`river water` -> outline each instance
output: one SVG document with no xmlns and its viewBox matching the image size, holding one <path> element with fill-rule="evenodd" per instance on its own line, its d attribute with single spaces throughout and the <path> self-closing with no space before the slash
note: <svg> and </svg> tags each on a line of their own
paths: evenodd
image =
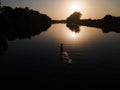
<svg viewBox="0 0 120 90">
<path fill-rule="evenodd" d="M 22 86 L 28 88 L 34 88 L 44 86 L 54 87 L 58 88 L 71 87 L 76 87 L 93 89 L 96 88 L 108 88 L 115 87 L 114 85 L 120 84 L 116 81 L 120 81 L 120 34 L 115 32 L 104 33 L 103 34 L 102 29 L 83 26 L 79 26 L 79 32 L 75 32 L 67 28 L 65 24 L 53 24 L 48 30 L 40 33 L 29 38 L 25 38 L 13 40 L 6 40 L 6 48 L 4 51 L 1 47 L 0 62 L 0 78 L 3 84 L 3 85 L 18 86 Z M 63 44 L 62 56 L 61 54 L 60 45 Z"/>
</svg>

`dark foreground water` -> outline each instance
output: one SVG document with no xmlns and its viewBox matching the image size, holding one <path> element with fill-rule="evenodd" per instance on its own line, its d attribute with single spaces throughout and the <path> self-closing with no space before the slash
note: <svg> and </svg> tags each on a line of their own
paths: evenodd
<svg viewBox="0 0 120 90">
<path fill-rule="evenodd" d="M 47 31 L 43 32 L 39 35 L 34 36 L 30 38 L 25 38 L 13 40 L 8 40 L 7 41 L 5 37 L 2 37 L 1 42 L 4 42 L 4 44 L 1 44 L 0 53 L 0 78 L 1 86 L 5 87 L 9 87 L 15 88 L 13 87 L 22 88 L 43 88 L 41 87 L 48 88 L 79 88 L 87 90 L 93 90 L 114 89 L 119 87 L 120 77 L 120 33 L 111 32 L 107 33 L 103 33 L 101 29 L 82 26 L 78 28 L 80 28 L 80 32 L 78 33 L 73 32 L 67 28 L 65 24 L 53 24 Z M 63 43 L 63 55 L 60 54 L 60 44 Z"/>
</svg>

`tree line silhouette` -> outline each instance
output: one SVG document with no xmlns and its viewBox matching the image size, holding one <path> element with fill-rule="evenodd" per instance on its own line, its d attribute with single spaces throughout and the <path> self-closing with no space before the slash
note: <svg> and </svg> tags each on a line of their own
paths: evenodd
<svg viewBox="0 0 120 90">
<path fill-rule="evenodd" d="M 8 6 L 3 6 L 2 8 L 1 6 L 0 21 L 1 28 L 0 32 L 2 36 L 6 36 L 8 40 L 14 40 L 18 38 L 19 39 L 27 38 L 31 38 L 31 37 L 40 33 L 43 31 L 47 30 L 51 25 L 51 24 L 60 23 L 66 23 L 66 26 L 71 30 L 76 32 L 80 32 L 79 26 L 81 25 L 93 27 L 102 28 L 102 31 L 106 33 L 110 31 L 119 32 L 120 32 L 120 17 L 115 17 L 111 15 L 107 15 L 105 16 L 101 19 L 94 20 L 90 19 L 80 19 L 82 15 L 80 12 L 75 12 L 68 17 L 67 16 L 66 20 L 53 20 L 48 16 L 46 14 L 42 14 L 37 11 L 27 8 L 29 7 L 21 8 L 14 8 L 14 9 Z"/>
<path fill-rule="evenodd" d="M 69 16 L 66 20 L 67 26 L 70 28 L 75 26 L 76 25 L 81 25 L 88 26 L 92 27 L 101 28 L 104 33 L 107 33 L 111 31 L 115 32 L 120 33 L 120 17 L 116 17 L 108 14 L 108 15 L 105 16 L 101 19 L 94 20 L 90 19 L 80 19 L 82 15 L 80 12 L 75 12 Z M 76 30 L 77 32 L 77 29 Z"/>
<path fill-rule="evenodd" d="M 30 38 L 36 35 L 41 33 L 42 32 L 47 30 L 51 25 L 51 18 L 46 15 L 47 14 L 42 14 L 37 11 L 31 9 L 31 11 L 28 7 L 22 8 L 14 8 L 14 9 L 8 6 L 3 6 L 2 8 L 1 6 L 0 21 L 0 29 L 1 27 L 0 32 L 0 55 L 4 55 L 3 54 L 7 49 L 7 41 L 15 40 L 17 39 L 21 39 Z"/>
<path fill-rule="evenodd" d="M 51 18 L 44 14 L 40 14 L 39 12 L 31 9 L 31 11 L 28 7 L 22 8 L 16 8 L 14 9 L 8 6 L 4 6 L 0 9 L 2 9 L 2 13 L 0 15 L 0 23 L 1 27 L 0 34 L 1 32 L 3 36 L 4 33 L 4 36 L 8 37 L 8 41 L 9 39 L 13 40 L 12 39 L 14 40 L 16 38 L 20 38 L 18 39 L 29 37 L 30 39 L 30 37 L 40 33 L 43 31 L 47 30 L 51 25 Z"/>
<path fill-rule="evenodd" d="M 111 31 L 115 32 L 120 33 L 120 17 L 116 17 L 108 14 L 101 19 L 91 20 L 93 19 L 80 19 L 82 15 L 80 12 L 75 12 L 68 17 L 67 16 L 66 20 L 53 20 L 48 16 L 46 14 L 42 14 L 37 11 L 27 8 L 29 7 L 21 8 L 14 8 L 14 9 L 8 6 L 4 6 L 2 7 L 0 6 L 0 40 L 0 55 L 2 55 L 7 49 L 7 41 L 12 40 L 21 39 L 30 38 L 36 35 L 41 33 L 42 32 L 47 30 L 51 25 L 51 24 L 62 23 L 66 23 L 66 26 L 72 31 L 78 33 L 80 32 L 80 30 L 79 26 L 83 25 L 86 26 L 92 27 L 101 28 L 104 33 L 107 33 Z"/>
<path fill-rule="evenodd" d="M 80 19 L 82 15 L 80 12 L 76 12 L 72 13 L 68 18 L 67 16 L 66 20 L 52 20 L 52 24 L 61 23 L 66 23 L 66 26 L 71 30 L 75 32 L 80 32 L 79 26 L 86 26 L 100 28 L 102 29 L 103 33 L 113 32 L 120 33 L 120 17 L 116 17 L 109 14 L 105 15 L 103 18 L 99 19 Z"/>
</svg>

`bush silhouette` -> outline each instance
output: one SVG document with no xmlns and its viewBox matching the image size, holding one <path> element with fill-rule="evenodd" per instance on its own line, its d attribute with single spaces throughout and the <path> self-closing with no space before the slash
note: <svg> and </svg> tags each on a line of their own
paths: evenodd
<svg viewBox="0 0 120 90">
<path fill-rule="evenodd" d="M 80 12 L 75 12 L 69 16 L 66 21 L 68 22 L 66 23 L 69 23 L 78 24 L 82 15 Z"/>
<path fill-rule="evenodd" d="M 112 20 L 113 18 L 113 16 L 111 15 L 107 15 L 101 19 L 106 20 Z"/>
<path fill-rule="evenodd" d="M 39 34 L 43 31 L 46 31 L 48 27 L 49 28 L 51 25 L 51 18 L 44 14 L 40 14 L 39 12 L 34 10 L 30 10 L 28 7 L 22 8 L 16 8 L 14 9 L 8 6 L 3 6 L 2 9 L 2 13 L 0 13 L 0 23 L 2 30 L 1 28 L 0 33 L 3 33 L 5 37 L 7 37 L 8 40 L 14 40 L 18 38 L 19 39 L 27 38 L 31 38 L 33 36 L 37 34 Z"/>
</svg>

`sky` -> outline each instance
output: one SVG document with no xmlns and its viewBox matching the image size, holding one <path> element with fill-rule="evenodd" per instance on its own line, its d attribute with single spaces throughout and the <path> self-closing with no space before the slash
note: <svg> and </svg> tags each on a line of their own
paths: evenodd
<svg viewBox="0 0 120 90">
<path fill-rule="evenodd" d="M 33 9 L 39 11 L 41 13 L 46 14 L 53 19 L 58 20 L 66 19 L 67 17 L 75 11 L 77 11 L 81 12 L 82 16 L 81 18 L 84 19 L 89 19 L 87 18 L 95 19 L 99 19 L 104 17 L 105 15 L 110 14 L 114 16 L 120 16 L 120 0 L 1 0 L 2 6 L 10 6 L 14 8 L 17 7 L 30 7 L 28 8 Z"/>
</svg>

